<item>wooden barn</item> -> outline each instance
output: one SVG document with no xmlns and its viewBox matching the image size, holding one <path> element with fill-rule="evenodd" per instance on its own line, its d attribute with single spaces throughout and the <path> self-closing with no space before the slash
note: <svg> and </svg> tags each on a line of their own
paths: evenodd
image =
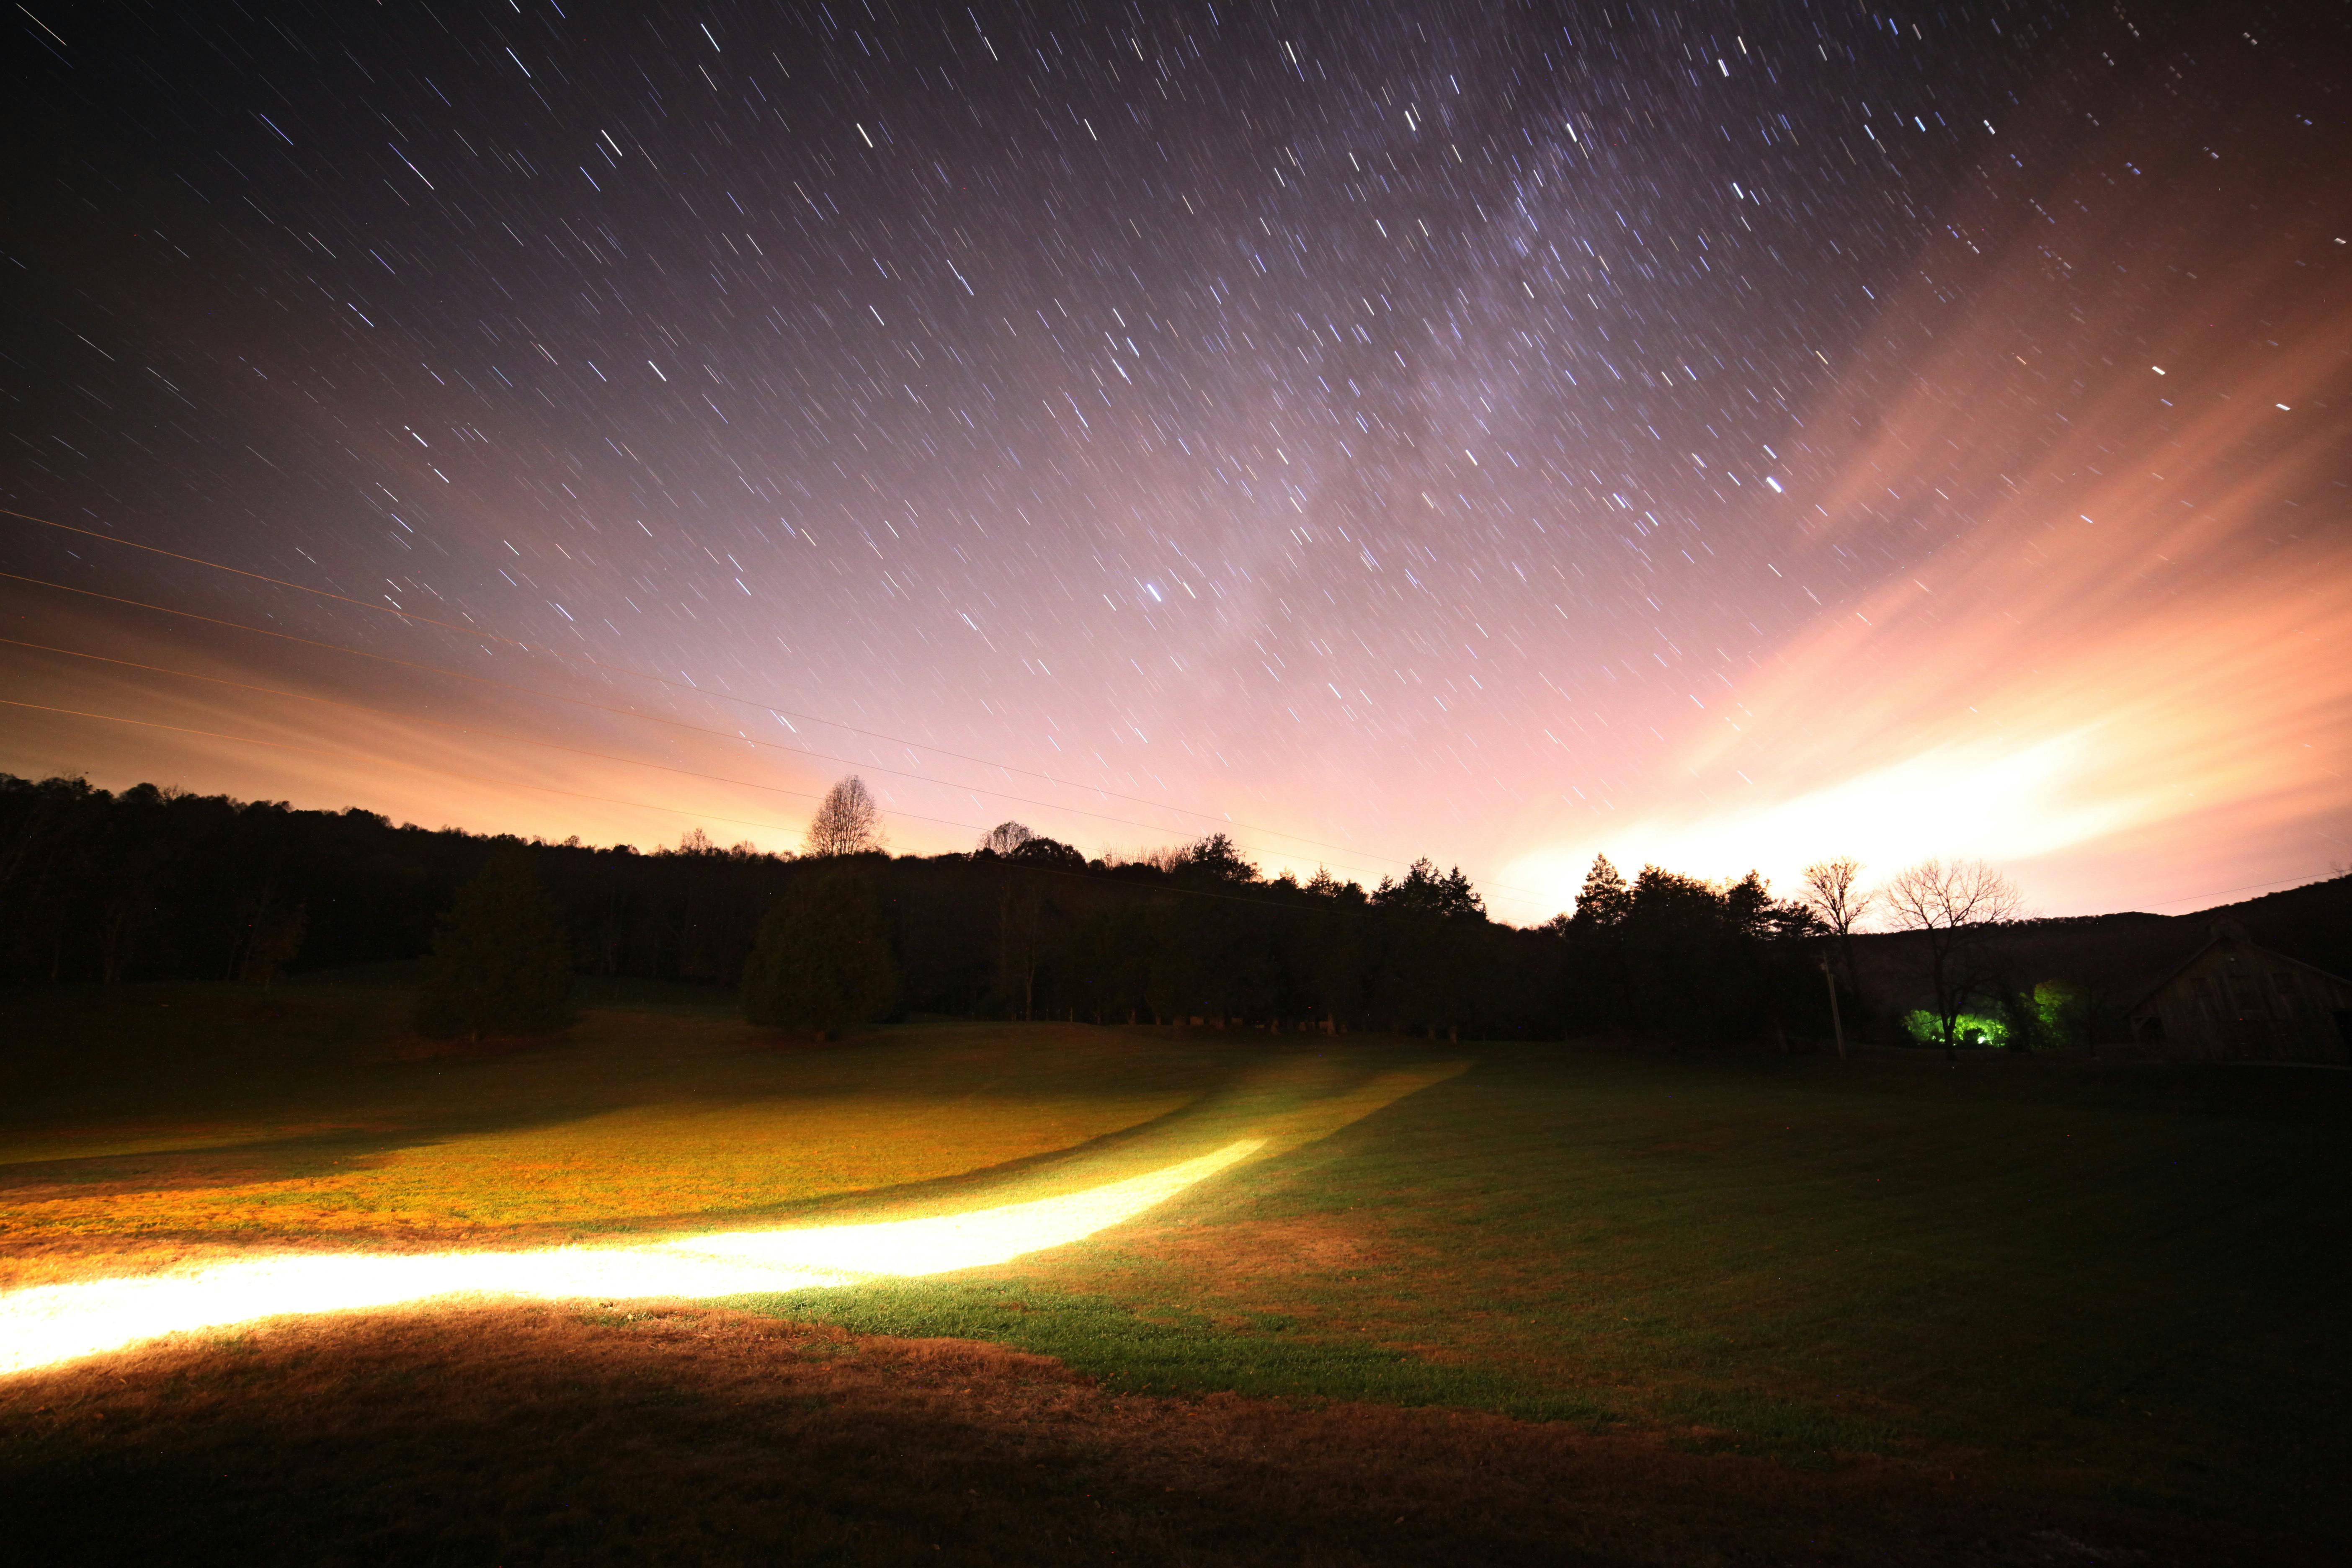
<svg viewBox="0 0 2352 1568">
<path fill-rule="evenodd" d="M 2210 938 L 2130 1008 L 2127 1016 L 2134 1041 L 2168 1055 L 2207 1059 L 2274 1060 L 2339 1064 L 2352 1063 L 2352 981 L 2257 944 L 2235 923 L 2214 925 Z"/>
</svg>

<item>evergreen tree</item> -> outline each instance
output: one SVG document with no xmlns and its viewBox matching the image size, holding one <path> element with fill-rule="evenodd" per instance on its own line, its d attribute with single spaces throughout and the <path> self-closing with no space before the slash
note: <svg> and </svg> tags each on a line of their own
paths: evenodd
<svg viewBox="0 0 2352 1568">
<path fill-rule="evenodd" d="M 1623 877 L 1604 854 L 1597 855 L 1576 900 L 1574 919 L 1580 925 L 1611 927 L 1621 925 L 1631 911 L 1632 897 Z"/>
<path fill-rule="evenodd" d="M 461 889 L 436 932 L 417 1016 L 419 1031 L 436 1037 L 549 1032 L 569 1022 L 570 954 L 555 905 L 540 886 L 528 851 L 510 844 L 496 849 L 478 875 Z"/>
<path fill-rule="evenodd" d="M 815 1029 L 824 1037 L 836 1037 L 853 1027 L 876 1021 L 890 1005 L 897 991 L 897 975 L 881 912 L 867 878 L 844 869 L 806 878 L 773 905 L 761 921 L 755 948 L 743 972 L 742 1002 L 747 1019 L 757 1025 Z"/>
<path fill-rule="evenodd" d="M 1486 917 L 1483 901 L 1458 866 L 1441 876 L 1431 860 L 1423 857 L 1413 863 L 1402 881 L 1385 878 L 1370 900 L 1375 907 L 1413 916 L 1441 918 Z"/>
</svg>

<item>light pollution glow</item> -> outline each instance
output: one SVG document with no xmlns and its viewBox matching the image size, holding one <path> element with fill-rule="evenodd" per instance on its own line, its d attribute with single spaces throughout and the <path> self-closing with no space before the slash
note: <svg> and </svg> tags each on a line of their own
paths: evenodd
<svg viewBox="0 0 2352 1568">
<path fill-rule="evenodd" d="M 1714 724 L 1686 727 L 1654 801 L 1633 822 L 1515 860 L 1509 878 L 1570 891 L 1593 850 L 1722 874 L 1751 863 L 1788 879 L 1811 859 L 1839 850 L 1888 870 L 1928 853 L 1985 857 L 2014 867 L 2049 913 L 2198 900 L 2268 876 L 2294 881 L 2352 855 L 2352 535 L 2345 461 L 2352 418 L 2352 300 L 2294 287 L 2313 265 L 2340 264 L 2348 237 L 2305 213 L 2290 237 L 2255 245 L 2218 221 L 2232 210 L 2194 170 L 2155 170 L 2119 212 L 2108 171 L 2130 164 L 2131 134 L 2118 132 L 2084 157 L 2078 176 L 2021 221 L 1987 195 L 1954 225 L 1955 236 L 2010 230 L 2011 241 L 1972 272 L 1958 255 L 1927 258 L 1910 296 L 1889 304 L 1881 338 L 1905 345 L 1906 392 L 1888 405 L 1853 387 L 1818 412 L 1814 426 L 1876 431 L 1793 496 L 1791 552 L 1849 542 L 1871 521 L 1968 498 L 1977 521 L 1779 646 Z M 2085 292 L 2053 287 L 2053 256 L 2105 258 L 2117 277 Z M 2085 360 L 2100 367 L 2053 422 L 2053 374 L 2081 376 Z"/>
<path fill-rule="evenodd" d="M 1251 1138 L 1147 1173 L 1070 1194 L 948 1215 L 835 1226 L 699 1235 L 645 1246 L 427 1254 L 291 1252 L 138 1277 L 33 1287 L 0 1295 L 0 1374 L 26 1372 L 123 1348 L 171 1333 L 218 1330 L 289 1316 L 377 1310 L 453 1297 L 608 1300 L 656 1298 L 711 1298 L 839 1286 L 874 1279 L 919 1278 L 989 1265 L 1077 1241 L 1131 1218 L 1259 1152 L 1265 1141 Z"/>
<path fill-rule="evenodd" d="M 1373 81 L 1407 37 L 1449 56 L 1427 99 L 1484 113 L 1539 72 L 1513 33 L 1365 15 L 1317 34 L 1349 67 L 1271 90 L 1232 64 L 1216 98 L 1189 191 L 1160 186 L 1164 146 L 1102 142 L 1110 184 L 1054 189 L 1050 220 L 979 189 L 1046 188 L 1058 147 L 950 138 L 840 187 L 848 232 L 964 234 L 971 247 L 872 310 L 1007 391 L 1001 403 L 910 370 L 898 405 L 858 395 L 859 425 L 792 416 L 756 427 L 653 367 L 627 384 L 581 370 L 625 324 L 656 347 L 695 337 L 709 384 L 871 370 L 814 284 L 760 285 L 792 339 L 725 331 L 732 294 L 683 295 L 662 319 L 580 317 L 571 272 L 531 285 L 362 182 L 261 174 L 264 205 L 320 201 L 321 229 L 390 236 L 469 284 L 457 310 L 435 293 L 378 330 L 418 271 L 354 263 L 383 297 L 365 337 L 344 318 L 155 310 L 181 274 L 130 277 L 113 296 L 173 375 L 225 374 L 203 393 L 222 422 L 167 463 L 126 442 L 90 475 L 215 507 L 98 502 L 99 486 L 32 475 L 10 503 L 239 565 L 373 592 L 672 681 L 671 689 L 0 521 L 25 574 L 692 721 L 697 734 L 8 584 L 10 636 L 324 698 L 314 704 L 11 648 L 8 698 L 181 727 L 176 731 L 18 709 L 0 727 L 0 766 L 380 811 L 399 821 L 654 846 L 688 829 L 786 850 L 832 778 L 864 771 L 899 851 L 958 850 L 1008 816 L 1096 852 L 1231 829 L 1265 868 L 1377 879 L 1420 853 L 1467 868 L 1498 917 L 1532 924 L 1566 907 L 1594 853 L 1719 878 L 1759 868 L 1785 892 L 1808 860 L 1852 853 L 1875 876 L 1930 855 L 1983 855 L 2012 873 L 2041 913 L 2175 908 L 2321 876 L 2352 857 L 2351 305 L 2337 129 L 2313 120 L 2291 37 L 2224 17 L 2156 44 L 2104 12 L 2049 42 L 2038 86 L 1950 127 L 1957 175 L 1929 178 L 1860 95 L 1974 90 L 1932 73 L 2025 58 L 1973 21 L 1862 93 L 1866 49 L 1753 43 L 1783 192 L 1768 203 L 1703 171 L 1725 111 L 1626 62 L 1564 91 L 1563 110 L 1620 91 L 1683 129 L 1598 153 L 1549 110 L 1505 126 L 1485 164 L 1419 147 Z M 611 300 L 639 287 L 621 253 L 722 246 L 662 191 L 505 184 L 469 172 L 522 229 L 613 230 Z M 511 285 L 544 310 L 469 400 L 436 369 L 490 350 L 461 319 Z M 836 260 L 788 181 L 763 208 L 740 164 L 699 205 L 758 208 L 765 250 Z M 1372 234 L 1355 138 L 1384 151 L 1394 192 L 1444 205 L 1457 228 Z M 58 339 L 60 387 L 143 361 L 89 322 Z M 475 111 L 527 140 L 545 116 L 520 82 L 478 85 Z M 641 131 L 667 169 L 718 155 L 659 116 Z M 1318 258 L 1291 274 L 1233 262 L 1283 230 Z M 711 691 L 803 707 L 865 728 L 788 725 Z M 1126 343 L 1144 306 L 1187 322 L 1146 354 Z M 677 68 L 684 91 L 759 57 L 751 47 Z M 1601 366 L 1654 337 L 1659 381 Z M 1081 429 L 1059 399 L 1091 376 L 1103 410 Z M 261 370 L 352 354 L 329 384 Z M 1139 178 L 1167 211 L 1158 232 L 1125 215 Z M 1297 322 L 1320 346 L 1234 357 Z M 768 558 L 743 528 L 809 524 Z M 1119 374 L 1076 368 L 1098 324 Z M 1059 269 L 1077 252 L 1127 259 L 1089 280 Z M 1649 200 L 1671 248 L 1625 237 Z M 1524 279 L 1544 244 L 1589 260 Z M 297 246 L 273 262 L 291 279 L 326 264 Z M 931 87 L 881 79 L 913 115 Z M 1296 135 L 1248 127 L 1307 107 Z M 1882 271 L 1853 258 L 1901 234 Z M 1466 205 L 1458 182 L 1513 180 Z M 1728 64 L 1707 93 L 1752 90 Z"/>
</svg>

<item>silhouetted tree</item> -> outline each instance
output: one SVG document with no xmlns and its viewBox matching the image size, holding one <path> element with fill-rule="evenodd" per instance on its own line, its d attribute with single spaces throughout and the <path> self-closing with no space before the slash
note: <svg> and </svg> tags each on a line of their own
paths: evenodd
<svg viewBox="0 0 2352 1568">
<path fill-rule="evenodd" d="M 599 973 L 771 987 L 748 961 L 778 896 L 814 897 L 814 872 L 850 869 L 866 880 L 904 1005 L 934 1013 L 1176 1018 L 1201 1016 L 1281 1029 L 1312 1019 L 1354 1028 L 1395 1025 L 1538 1037 L 1606 1027 L 1737 1040 L 1821 1000 L 1818 974 L 1792 1004 L 1781 993 L 1790 930 L 1758 881 L 1718 887 L 1654 872 L 1636 889 L 1601 859 L 1574 915 L 1531 932 L 1489 921 L 1466 877 L 1423 861 L 1371 895 L 1323 871 L 1306 882 L 1264 878 L 1227 835 L 1087 864 L 1069 847 L 1013 826 L 989 853 L 859 858 L 811 867 L 693 832 L 671 849 L 541 843 L 527 851 L 573 950 Z M 112 795 L 78 780 L 0 778 L 0 976 L 11 981 L 221 980 L 283 966 L 305 910 L 304 967 L 419 958 L 432 950 L 437 920 L 497 853 L 524 854 L 515 842 L 395 824 L 367 811 L 315 812 L 142 785 Z M 1626 983 L 1637 953 L 1644 978 L 1638 1009 Z"/>
<path fill-rule="evenodd" d="M 1071 846 L 1041 835 L 1033 835 L 1008 852 L 1006 858 L 1018 864 L 1066 872 L 1084 871 L 1087 864 L 1083 854 Z"/>
<path fill-rule="evenodd" d="M 1320 870 L 1304 889 L 1314 900 L 1306 935 L 1300 984 L 1306 1006 L 1336 1028 L 1366 1018 L 1368 1006 L 1366 942 L 1370 918 L 1368 898 L 1361 887 L 1353 881 L 1339 884 Z"/>
<path fill-rule="evenodd" d="M 1259 868 L 1245 858 L 1227 834 L 1219 833 L 1202 838 L 1191 845 L 1174 868 L 1182 879 L 1213 883 L 1245 883 L 1256 880 Z"/>
<path fill-rule="evenodd" d="M 1410 915 L 1435 918 L 1482 917 L 1486 913 L 1482 900 L 1458 866 L 1441 877 L 1431 861 L 1425 858 L 1415 860 L 1401 881 L 1384 878 L 1370 900 L 1375 907 Z"/>
<path fill-rule="evenodd" d="M 1197 899 L 1156 900 L 1144 931 L 1147 970 L 1145 996 L 1156 1022 L 1181 1022 L 1204 1005 L 1205 978 L 1203 960 L 1205 920 Z"/>
<path fill-rule="evenodd" d="M 1009 857 L 1036 836 L 1021 822 L 1009 820 L 1000 824 L 982 837 L 978 847 L 979 851 L 1001 857 Z"/>
<path fill-rule="evenodd" d="M 1625 880 L 1605 854 L 1597 855 L 1580 888 L 1572 912 L 1555 920 L 1552 928 L 1566 948 L 1560 972 L 1560 1013 L 1587 1027 L 1626 1028 L 1634 1026 L 1630 973 L 1627 968 L 1624 929 L 1632 910 L 1631 893 Z"/>
<path fill-rule="evenodd" d="M 1605 854 L 1598 854 L 1577 897 L 1572 919 L 1586 925 L 1608 928 L 1621 924 L 1631 910 L 1631 894 L 1623 878 Z"/>
<path fill-rule="evenodd" d="M 1721 892 L 1705 881 L 1652 866 L 1643 867 L 1631 888 L 1621 933 L 1628 986 L 1629 1023 L 1642 1034 L 1693 1040 L 1718 1036 L 1734 1026 L 1720 1004 L 1724 992 L 1738 984 L 1737 938 Z"/>
<path fill-rule="evenodd" d="M 1878 900 L 1878 894 L 1860 886 L 1861 863 L 1850 857 L 1841 857 L 1810 865 L 1804 869 L 1801 900 L 1838 940 L 1850 991 L 1859 997 L 1858 981 L 1854 964 L 1852 936 L 1854 929 Z"/>
<path fill-rule="evenodd" d="M 1000 888 L 998 911 L 998 990 L 1005 999 L 1008 1017 L 1030 1019 L 1034 1017 L 1034 984 L 1039 958 L 1045 902 L 1031 879 L 1006 878 Z"/>
<path fill-rule="evenodd" d="M 1545 952 L 1553 956 L 1559 990 L 1553 1014 L 1570 1026 L 1620 1028 L 1637 1035 L 1692 1040 L 1740 1040 L 1768 1035 L 1784 1044 L 1789 1023 L 1809 1024 L 1821 1010 L 1804 970 L 1804 944 L 1818 930 L 1801 906 L 1775 901 L 1762 878 L 1752 872 L 1735 882 L 1717 884 L 1646 865 L 1630 887 L 1604 855 L 1589 871 L 1573 914 L 1558 918 L 1544 930 L 1554 946 L 1528 949 L 1522 969 Z"/>
<path fill-rule="evenodd" d="M 830 1038 L 882 1017 L 894 1000 L 898 982 L 887 930 L 870 879 L 856 869 L 829 869 L 802 879 L 772 907 L 761 923 L 754 950 L 745 967 L 741 993 L 745 1016 L 755 1025 L 814 1029 Z"/>
<path fill-rule="evenodd" d="M 1393 1023 L 1422 1028 L 1433 1037 L 1441 1029 L 1453 1034 L 1465 1019 L 1478 1016 L 1486 999 L 1477 932 L 1486 924 L 1484 904 L 1458 867 L 1442 876 L 1426 858 L 1416 859 L 1402 879 L 1384 879 L 1369 900 L 1382 918 L 1383 954 L 1375 985 L 1376 1003 Z"/>
<path fill-rule="evenodd" d="M 810 858 L 833 858 L 865 853 L 880 847 L 879 810 L 860 777 L 851 775 L 835 784 L 821 802 L 807 831 L 803 852 Z"/>
<path fill-rule="evenodd" d="M 417 1014 L 419 1031 L 436 1037 L 547 1033 L 569 1021 L 570 957 L 556 910 L 540 885 L 527 850 L 510 844 L 495 849 L 478 875 L 459 890 L 455 904 L 436 931 Z"/>
</svg>

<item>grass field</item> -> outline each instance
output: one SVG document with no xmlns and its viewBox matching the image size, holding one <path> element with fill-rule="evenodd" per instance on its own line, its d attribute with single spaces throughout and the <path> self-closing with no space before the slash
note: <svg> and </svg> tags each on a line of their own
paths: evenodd
<svg viewBox="0 0 2352 1568">
<path fill-rule="evenodd" d="M 1092 1240 L 959 1275 L 688 1306 L 453 1307 L 191 1336 L 89 1365 L 0 1380 L 0 1505 L 148 1492 L 159 1511 L 113 1519 L 125 1552 L 194 1515 L 247 1555 L 292 1559 L 678 1557 L 1009 1561 L 2321 1561 L 2352 1531 L 2346 1493 L 2352 1074 L 2014 1061 L 1874 1063 L 1051 1026 L 919 1025 L 822 1049 L 753 1033 L 701 993 L 606 994 L 563 1042 L 489 1057 L 425 1057 L 400 1026 L 396 991 L 310 983 L 268 996 L 199 988 L 8 997 L 0 1082 L 0 1281 L 21 1286 L 271 1248 L 507 1247 L 945 1212 L 1087 1187 L 1258 1136 L 1265 1153 Z"/>
<path fill-rule="evenodd" d="M 1223 1066 L 1197 1053 L 1145 1051 L 1090 1030 L 1076 1036 L 1085 1048 L 1046 1051 L 1003 1029 L 935 1029 L 884 1037 L 852 1054 L 754 1037 L 723 1002 L 678 987 L 692 1002 L 589 1010 L 559 1047 L 448 1055 L 404 1032 L 396 992 L 331 985 L 291 988 L 274 996 L 174 988 L 66 999 L 33 994 L 16 1009 L 10 1034 L 33 1043 L 0 1087 L 1 1285 L 71 1276 L 95 1257 L 173 1262 L 260 1247 L 514 1246 L 693 1229 L 824 1212 L 829 1199 L 904 1197 L 977 1171 L 1003 1171 L 1165 1118 L 1221 1084 Z"/>
</svg>

